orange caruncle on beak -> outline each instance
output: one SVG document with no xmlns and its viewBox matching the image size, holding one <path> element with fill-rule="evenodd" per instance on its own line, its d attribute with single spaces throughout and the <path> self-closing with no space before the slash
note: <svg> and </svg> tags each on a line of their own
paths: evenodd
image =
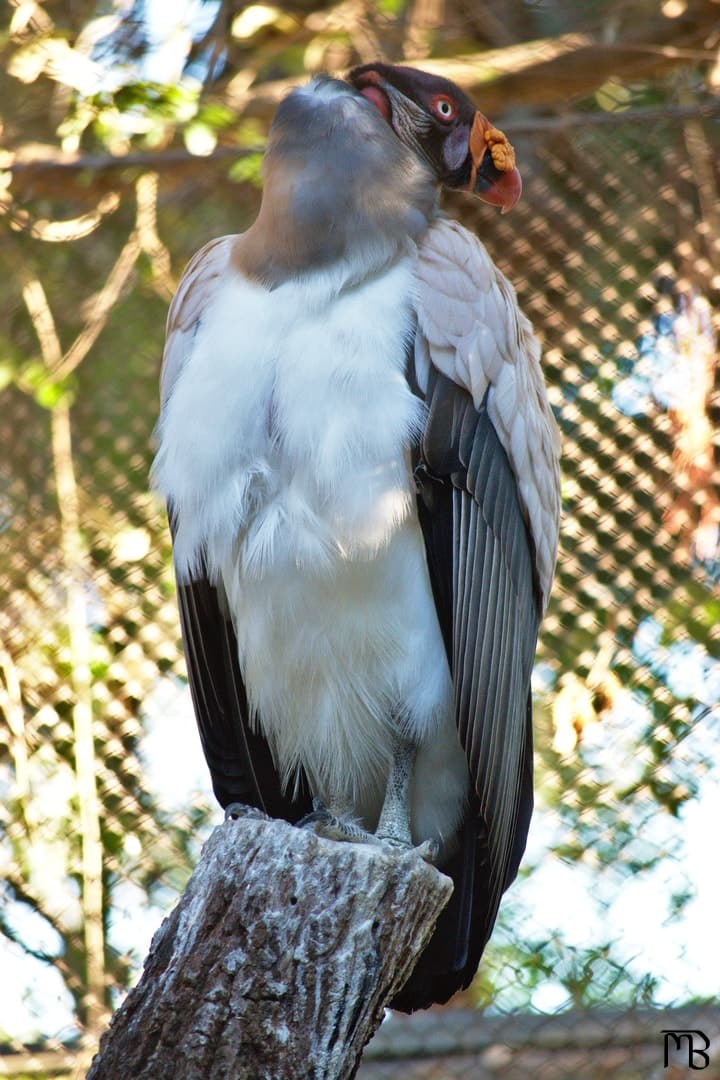
<svg viewBox="0 0 720 1080">
<path fill-rule="evenodd" d="M 481 200 L 491 204 L 501 206 L 503 213 L 509 211 L 519 199 L 522 189 L 522 183 L 520 174 L 515 165 L 515 152 L 506 135 L 495 127 L 478 111 L 475 115 L 469 138 L 469 147 L 472 159 L 472 168 L 468 189 L 476 194 Z"/>
</svg>

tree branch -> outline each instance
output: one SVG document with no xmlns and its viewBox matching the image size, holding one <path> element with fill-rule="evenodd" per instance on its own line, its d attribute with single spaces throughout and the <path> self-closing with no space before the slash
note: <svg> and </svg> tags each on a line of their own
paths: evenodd
<svg viewBox="0 0 720 1080">
<path fill-rule="evenodd" d="M 84 360 L 105 326 L 108 318 L 134 268 L 142 249 L 136 228 L 128 238 L 113 266 L 102 288 L 94 297 L 87 322 L 59 363 L 51 369 L 53 376 L 59 380 L 67 378 Z"/>
<path fill-rule="evenodd" d="M 99 1029 L 105 1020 L 105 934 L 103 918 L 103 859 L 93 725 L 93 682 L 90 664 L 91 646 L 86 593 L 87 557 L 81 532 L 78 490 L 73 457 L 72 432 L 69 403 L 62 399 L 50 411 L 51 446 L 55 491 L 57 500 L 65 593 L 65 613 L 72 667 L 70 679 L 74 700 L 72 707 L 79 831 L 81 844 L 82 903 L 87 989 L 85 1018 L 90 1031 Z M 97 335 L 84 343 L 82 333 L 64 357 L 50 307 L 40 280 L 26 277 L 22 294 L 37 335 L 46 369 L 62 379 L 83 359 Z M 92 319 L 83 333 L 88 334 L 93 324 Z M 109 293 L 110 286 L 107 282 L 102 293 Z M 118 289 L 112 295 L 117 299 Z"/>
<path fill-rule="evenodd" d="M 61 402 L 51 410 L 51 444 L 66 592 L 66 618 L 72 667 L 70 678 L 74 699 L 72 712 L 74 740 L 75 772 L 81 852 L 83 933 L 85 949 L 86 997 L 86 1024 L 91 1033 L 100 1029 L 105 1019 L 105 950 L 103 866 L 103 851 L 100 822 L 100 804 L 97 791 L 96 760 L 93 725 L 93 681 L 90 664 L 91 639 L 87 609 L 87 557 L 81 532 L 78 491 L 72 448 L 72 429 L 69 404 Z"/>
<path fill-rule="evenodd" d="M 71 947 L 80 951 L 83 945 L 82 938 L 78 933 L 71 931 L 60 925 L 59 921 L 45 909 L 44 905 L 14 873 L 6 873 L 5 884 L 12 894 L 12 899 L 25 904 L 49 925 L 62 941 L 66 952 Z M 3 914 L 0 918 L 0 932 L 34 958 L 53 965 L 60 973 L 71 992 L 79 994 L 81 990 L 81 984 L 76 973 L 68 963 L 63 953 L 53 954 L 44 950 L 33 949 L 14 929 Z"/>
<path fill-rule="evenodd" d="M 381 1021 L 385 1005 L 405 982 L 453 888 L 450 881 L 412 852 L 399 854 L 388 847 L 330 841 L 250 809 L 214 831 L 180 903 L 155 935 L 141 980 L 117 1013 L 102 1040 L 87 1080 L 132 1076 L 134 1080 L 217 1080 L 221 1078 L 279 1080 L 348 1080 L 355 1075 L 363 1048 Z"/>
<path fill-rule="evenodd" d="M 55 179 L 68 178 L 85 171 L 104 173 L 130 170 L 134 168 L 151 169 L 159 173 L 173 172 L 180 167 L 205 173 L 211 167 L 238 160 L 249 155 L 263 152 L 263 146 L 244 148 L 232 146 L 219 146 L 208 156 L 194 155 L 184 148 L 177 147 L 161 151 L 138 151 L 119 157 L 111 155 L 93 154 L 75 156 L 62 154 L 40 160 L 17 162 L 12 166 L 15 191 L 27 184 L 45 193 Z M 711 117 L 720 113 L 720 100 L 709 100 L 688 106 L 664 105 L 626 109 L 622 112 L 564 112 L 558 115 L 542 116 L 519 120 L 504 120 L 502 127 L 509 134 L 527 134 L 564 129 L 626 124 L 641 124 L 664 120 L 673 122 L 695 117 Z M 118 177 L 116 186 L 122 187 L 126 181 Z"/>
<path fill-rule="evenodd" d="M 20 672 L 9 652 L 0 646 L 0 711 L 4 714 L 10 734 L 10 746 L 14 769 L 14 781 L 12 793 L 20 802 L 23 825 L 27 826 L 25 819 L 25 801 L 30 792 L 29 769 L 29 759 L 25 725 L 25 715 L 23 703 Z"/>
</svg>

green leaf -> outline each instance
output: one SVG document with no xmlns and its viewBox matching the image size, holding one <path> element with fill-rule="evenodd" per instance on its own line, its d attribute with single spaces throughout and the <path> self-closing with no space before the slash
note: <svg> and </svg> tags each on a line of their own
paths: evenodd
<svg viewBox="0 0 720 1080">
<path fill-rule="evenodd" d="M 234 110 L 227 106 L 221 103 L 211 103 L 203 106 L 200 110 L 197 118 L 199 122 L 215 129 L 220 129 L 228 127 L 236 121 L 236 114 Z"/>
<path fill-rule="evenodd" d="M 230 179 L 236 182 L 249 182 L 259 187 L 261 186 L 261 173 L 260 171 L 263 158 L 263 153 L 250 153 L 239 159 L 231 166 L 228 174 Z"/>
<path fill-rule="evenodd" d="M 406 4 L 406 0 L 377 0 L 377 8 L 380 13 L 387 16 L 396 17 L 400 15 L 404 11 Z"/>
<path fill-rule="evenodd" d="M 0 392 L 12 383 L 14 382 L 16 372 L 14 367 L 11 363 L 4 361 L 0 363 Z"/>
</svg>

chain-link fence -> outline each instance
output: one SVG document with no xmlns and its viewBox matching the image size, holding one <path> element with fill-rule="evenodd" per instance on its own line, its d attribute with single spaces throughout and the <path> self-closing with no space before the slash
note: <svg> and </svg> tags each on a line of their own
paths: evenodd
<svg viewBox="0 0 720 1080">
<path fill-rule="evenodd" d="M 661 1029 L 703 1031 L 720 1053 L 718 1011 L 688 1003 L 715 993 L 719 961 L 710 874 L 720 800 L 710 769 L 720 747 L 720 517 L 717 428 L 718 210 L 715 189 L 718 114 L 694 107 L 637 111 L 629 111 L 505 125 L 523 166 L 525 195 L 510 217 L 496 217 L 466 198 L 449 198 L 446 208 L 479 234 L 514 285 L 543 342 L 549 394 L 563 433 L 563 526 L 558 579 L 542 635 L 536 671 L 537 808 L 525 871 L 506 899 L 499 926 L 475 984 L 456 1007 L 409 1019 L 391 1016 L 371 1046 L 360 1075 L 370 1077 L 644 1077 L 685 1075 L 705 1060 L 666 1042 Z M 0 763 L 3 956 L 42 1040 L 31 1052 L 0 1011 L 0 1075 L 69 1075 L 75 1047 L 129 984 L 156 924 L 182 888 L 213 815 L 185 686 L 164 511 L 148 490 L 158 368 L 171 274 L 208 237 L 242 227 L 258 198 L 249 184 L 230 181 L 220 155 L 201 169 L 191 162 L 176 170 L 72 173 L 73 198 L 107 204 L 88 234 L 49 244 L 30 171 L 26 196 L 36 217 L 7 239 L 11 284 L 0 301 L 3 329 L 0 491 L 2 609 L 0 613 Z M 73 227 L 80 234 L 88 208 L 81 206 Z"/>
<path fill-rule="evenodd" d="M 616 1011 L 604 1009 L 573 1010 L 554 1016 L 530 1013 L 501 1016 L 479 1016 L 476 1010 L 451 1009 L 408 1017 L 391 1016 L 367 1048 L 359 1074 L 360 1080 L 450 1080 L 525 1080 L 528 1076 L 548 1080 L 673 1080 L 704 1069 L 707 1079 L 720 1075 L 720 1070 L 709 1049 L 720 1037 L 720 1009 L 698 1006 L 662 1012 L 644 1009 Z M 672 1036 L 666 1043 L 663 1030 L 677 1032 L 702 1030 L 705 1039 L 695 1034 L 691 1045 L 685 1037 L 678 1044 Z"/>
</svg>

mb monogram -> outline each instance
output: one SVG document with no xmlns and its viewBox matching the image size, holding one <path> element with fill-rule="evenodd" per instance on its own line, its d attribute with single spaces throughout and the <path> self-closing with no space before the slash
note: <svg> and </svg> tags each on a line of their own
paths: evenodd
<svg viewBox="0 0 720 1080">
<path fill-rule="evenodd" d="M 664 1039 L 664 1067 L 669 1067 L 673 1043 L 676 1051 L 681 1052 L 684 1043 L 687 1047 L 687 1066 L 693 1070 L 701 1070 L 707 1068 L 710 1063 L 708 1051 L 710 1045 L 710 1041 L 703 1031 L 695 1029 L 683 1029 L 679 1030 L 661 1029 Z"/>
</svg>

